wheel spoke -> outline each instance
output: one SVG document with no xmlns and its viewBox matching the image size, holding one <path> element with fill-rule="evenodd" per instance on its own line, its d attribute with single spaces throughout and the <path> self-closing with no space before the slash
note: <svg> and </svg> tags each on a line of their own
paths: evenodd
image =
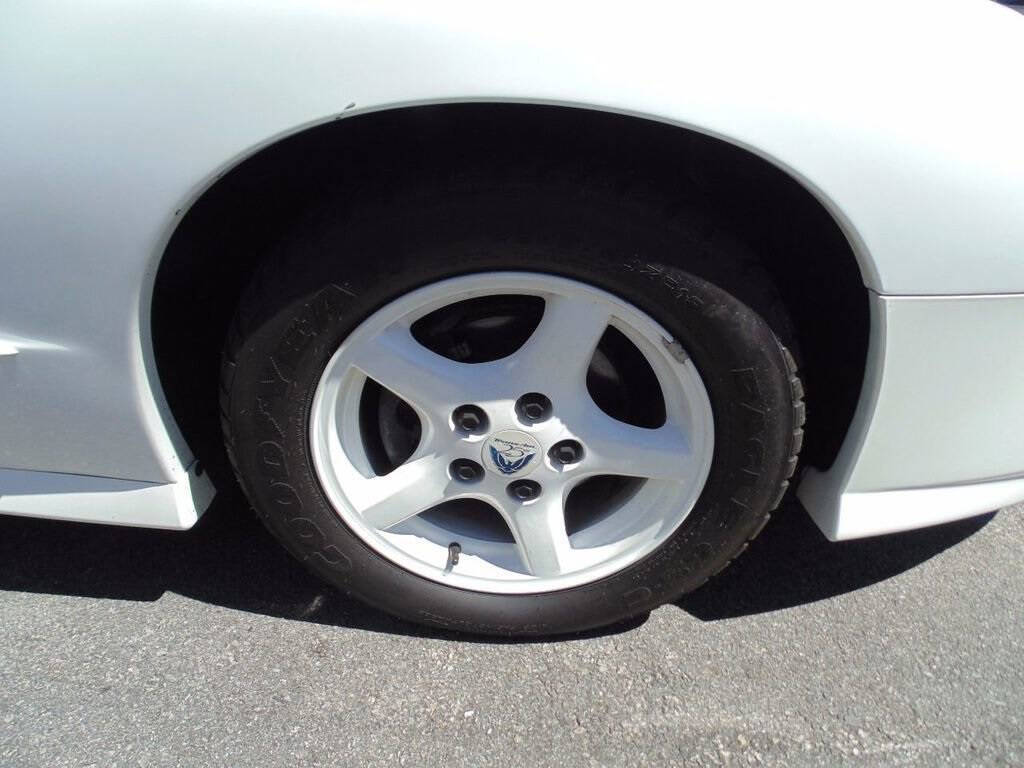
<svg viewBox="0 0 1024 768">
<path fill-rule="evenodd" d="M 511 359 L 509 374 L 514 377 L 533 378 L 545 371 L 554 373 L 570 392 L 585 394 L 586 372 L 598 343 L 608 326 L 610 315 L 608 306 L 588 297 L 570 297 L 555 295 L 546 298 L 544 312 L 540 322 L 529 338 Z"/>
<path fill-rule="evenodd" d="M 353 352 L 354 365 L 379 384 L 406 400 L 423 413 L 446 412 L 458 404 L 472 401 L 479 392 L 486 392 L 490 371 L 488 365 L 459 363 L 437 354 L 417 342 L 406 327 L 396 326 L 386 330 Z"/>
<path fill-rule="evenodd" d="M 613 419 L 595 408 L 595 413 L 582 428 L 581 439 L 586 447 L 586 471 L 588 475 L 606 474 L 653 479 L 684 480 L 693 471 L 691 447 L 684 431 L 671 423 L 655 429 L 642 428 Z"/>
<path fill-rule="evenodd" d="M 521 558 L 531 574 L 540 578 L 558 576 L 571 570 L 574 556 L 565 527 L 564 512 L 561 493 L 549 493 L 533 503 L 515 507 L 506 513 L 506 518 L 516 542 Z"/>
<path fill-rule="evenodd" d="M 349 497 L 359 513 L 369 525 L 380 530 L 385 530 L 437 505 L 449 498 L 451 485 L 447 472 L 447 460 L 443 457 L 432 454 L 405 463 L 386 475 L 365 479 L 350 491 Z"/>
</svg>

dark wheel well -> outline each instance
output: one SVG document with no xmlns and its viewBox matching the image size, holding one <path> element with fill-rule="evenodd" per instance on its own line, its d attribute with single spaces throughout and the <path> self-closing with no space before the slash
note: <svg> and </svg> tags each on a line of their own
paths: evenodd
<svg viewBox="0 0 1024 768">
<path fill-rule="evenodd" d="M 230 477 L 220 441 L 217 388 L 220 353 L 239 295 L 267 249 L 279 240 L 313 202 L 328 194 L 345 204 L 371 193 L 378 196 L 431 178 L 450 179 L 454 172 L 499 174 L 513 181 L 537 171 L 557 170 L 592 181 L 653 191 L 669 206 L 708 207 L 757 253 L 779 288 L 793 322 L 806 389 L 808 414 L 804 462 L 822 468 L 831 464 L 853 416 L 864 374 L 869 326 L 868 299 L 854 255 L 843 233 L 819 201 L 788 174 L 744 149 L 692 131 L 644 119 L 574 108 L 502 104 L 462 104 L 405 108 L 348 118 L 304 131 L 260 151 L 219 179 L 188 211 L 168 244 L 157 275 L 152 304 L 153 340 L 158 373 L 172 411 L 193 450 L 218 480 Z"/>
</svg>

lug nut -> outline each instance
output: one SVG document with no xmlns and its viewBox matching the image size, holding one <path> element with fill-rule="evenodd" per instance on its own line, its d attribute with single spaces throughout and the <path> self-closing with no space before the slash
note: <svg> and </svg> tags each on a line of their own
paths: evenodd
<svg viewBox="0 0 1024 768">
<path fill-rule="evenodd" d="M 483 475 L 483 468 L 477 463 L 471 460 L 463 459 L 457 459 L 452 461 L 449 467 L 450 476 L 457 481 L 466 482 L 477 482 Z"/>
<path fill-rule="evenodd" d="M 470 435 L 481 434 L 487 430 L 487 418 L 483 410 L 476 406 L 472 405 L 462 405 L 455 409 L 452 416 L 452 421 L 456 429 L 464 434 Z"/>
<path fill-rule="evenodd" d="M 541 492 L 541 487 L 539 483 L 531 480 L 519 480 L 511 483 L 507 486 L 508 493 L 515 499 L 521 502 L 531 501 L 539 496 Z"/>
<path fill-rule="evenodd" d="M 581 444 L 574 440 L 565 440 L 557 443 L 550 449 L 548 454 L 554 464 L 563 465 L 568 465 L 577 463 L 583 458 L 583 448 Z"/>
<path fill-rule="evenodd" d="M 519 398 L 514 406 L 517 414 L 522 421 L 528 424 L 538 423 L 545 420 L 550 417 L 552 410 L 552 406 L 551 402 L 545 395 L 538 393 L 528 393 Z"/>
</svg>

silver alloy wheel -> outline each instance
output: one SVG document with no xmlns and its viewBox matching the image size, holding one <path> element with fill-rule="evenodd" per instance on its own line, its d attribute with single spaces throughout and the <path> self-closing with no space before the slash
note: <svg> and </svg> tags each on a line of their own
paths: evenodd
<svg viewBox="0 0 1024 768">
<path fill-rule="evenodd" d="M 422 577 L 451 586 L 490 593 L 523 594 L 558 590 L 593 582 L 637 562 L 667 540 L 691 511 L 706 481 L 713 455 L 713 419 L 709 399 L 697 370 L 668 332 L 642 311 L 607 292 L 573 280 L 538 273 L 494 272 L 447 279 L 411 292 L 379 309 L 351 333 L 325 367 L 311 409 L 311 450 L 317 477 L 339 517 L 371 548 L 391 562 Z M 527 340 L 513 353 L 491 362 L 461 363 L 431 351 L 413 336 L 413 323 L 440 308 L 471 299 L 504 295 L 536 296 L 544 300 L 543 316 Z M 665 423 L 656 428 L 639 427 L 611 417 L 595 403 L 587 387 L 587 372 L 599 341 L 610 326 L 622 333 L 643 355 L 657 379 L 665 405 Z M 420 440 L 410 456 L 386 475 L 375 474 L 360 427 L 360 401 L 369 378 L 411 405 L 420 422 Z M 584 481 L 599 476 L 638 478 L 635 490 L 581 530 L 567 529 L 565 511 L 570 492 Z M 423 513 L 456 499 L 482 500 L 501 516 L 511 535 L 507 541 L 479 535 L 449 518 L 440 520 Z M 523 395 L 541 395 L 550 407 L 523 411 Z M 467 404 L 476 415 L 466 422 L 486 429 L 463 429 L 455 418 Z M 452 544 L 458 542 L 460 553 L 452 558 Z"/>
</svg>

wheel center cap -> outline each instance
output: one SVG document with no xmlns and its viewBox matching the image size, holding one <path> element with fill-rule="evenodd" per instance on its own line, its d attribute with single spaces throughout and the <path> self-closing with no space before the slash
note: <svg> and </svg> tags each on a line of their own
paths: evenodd
<svg viewBox="0 0 1024 768">
<path fill-rule="evenodd" d="M 487 438 L 482 449 L 482 464 L 493 472 L 506 477 L 522 476 L 532 471 L 540 462 L 537 457 L 541 452 L 541 447 L 538 441 L 528 434 L 518 430 L 502 430 Z"/>
</svg>

